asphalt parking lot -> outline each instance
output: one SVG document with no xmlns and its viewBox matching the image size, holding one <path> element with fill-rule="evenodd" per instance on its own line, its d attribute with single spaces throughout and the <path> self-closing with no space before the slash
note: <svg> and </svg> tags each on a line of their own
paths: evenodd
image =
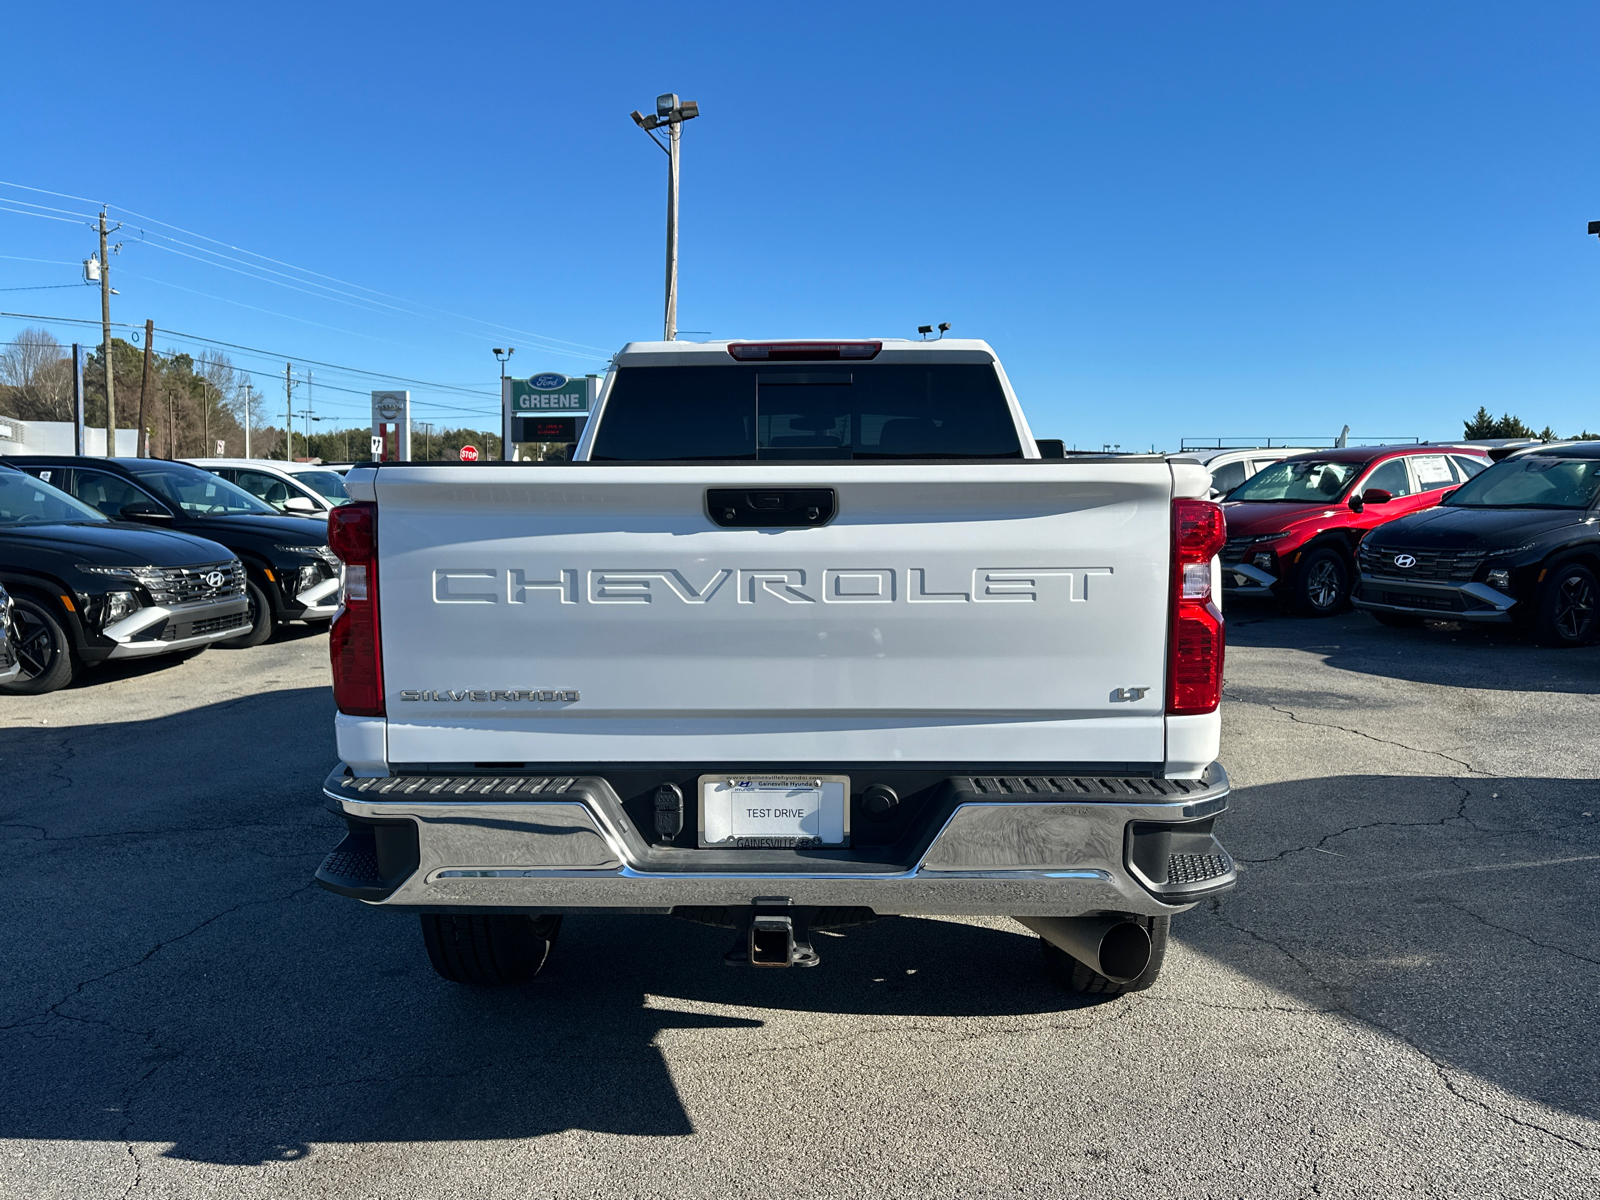
<svg viewBox="0 0 1600 1200">
<path fill-rule="evenodd" d="M 1600 1195 L 1600 695 L 1600 648 L 1554 652 L 1481 631 L 1385 630 L 1359 614 L 1311 622 L 1241 607 L 1231 613 L 1223 753 L 1237 790 L 1221 836 L 1246 868 L 1236 891 L 1175 920 L 1166 973 L 1153 991 L 1094 1005 L 1069 1000 L 1046 980 L 1035 939 L 1013 922 L 890 919 L 822 940 L 819 970 L 760 973 L 721 966 L 726 933 L 661 918 L 569 918 L 547 973 L 527 988 L 479 994 L 444 983 L 429 969 L 414 918 L 366 910 L 309 882 L 339 832 L 317 795 L 334 753 L 324 637 L 299 628 L 267 647 L 103 670 L 49 697 L 0 697 L 0 842 L 5 970 L 0 973 L 0 1195 L 20 1197 L 1003 1196 Z"/>
</svg>

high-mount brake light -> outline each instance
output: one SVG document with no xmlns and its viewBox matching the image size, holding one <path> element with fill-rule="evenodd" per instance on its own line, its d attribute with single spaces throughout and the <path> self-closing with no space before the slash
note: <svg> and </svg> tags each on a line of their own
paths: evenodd
<svg viewBox="0 0 1600 1200">
<path fill-rule="evenodd" d="M 1173 548 L 1171 615 L 1166 712 L 1171 715 L 1205 714 L 1215 711 L 1220 702 L 1225 648 L 1223 617 L 1213 600 L 1212 562 L 1226 541 L 1226 523 L 1220 506 L 1204 499 L 1176 499 L 1172 508 Z"/>
<path fill-rule="evenodd" d="M 330 653 L 335 701 L 341 713 L 359 716 L 385 716 L 381 647 L 378 622 L 377 511 L 374 503 L 350 502 L 329 512 L 329 546 L 345 565 L 341 607 L 330 627 Z"/>
<path fill-rule="evenodd" d="M 877 341 L 862 342 L 797 342 L 775 343 L 730 343 L 726 348 L 731 357 L 739 361 L 778 362 L 783 361 L 814 361 L 869 360 L 875 358 L 882 348 L 882 343 Z"/>
</svg>

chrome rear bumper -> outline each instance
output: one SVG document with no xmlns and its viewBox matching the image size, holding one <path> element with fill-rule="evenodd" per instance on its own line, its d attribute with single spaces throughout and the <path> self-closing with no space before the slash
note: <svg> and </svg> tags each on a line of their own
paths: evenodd
<svg viewBox="0 0 1600 1200">
<path fill-rule="evenodd" d="M 1211 835 L 1211 822 L 1227 808 L 1228 779 L 1218 763 L 1200 780 L 951 777 L 937 830 L 908 861 L 876 861 L 864 852 L 669 849 L 644 842 L 606 779 L 497 776 L 354 778 L 335 773 L 323 787 L 329 808 L 345 817 L 351 832 L 317 873 L 328 889 L 390 908 L 553 911 L 592 909 L 669 912 L 676 907 L 748 906 L 758 896 L 783 895 L 798 905 L 864 907 L 880 914 L 1005 915 L 1076 915 L 1107 910 L 1158 916 L 1178 912 L 1236 882 L 1234 862 Z"/>
</svg>

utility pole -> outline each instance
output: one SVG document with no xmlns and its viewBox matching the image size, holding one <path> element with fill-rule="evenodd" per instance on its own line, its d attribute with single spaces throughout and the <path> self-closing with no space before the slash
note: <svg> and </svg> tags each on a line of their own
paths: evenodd
<svg viewBox="0 0 1600 1200">
<path fill-rule="evenodd" d="M 74 445 L 74 455 L 82 456 L 86 453 L 85 406 L 83 371 L 83 349 L 81 344 L 74 343 L 72 347 L 73 373 Z"/>
<path fill-rule="evenodd" d="M 211 457 L 211 442 L 209 436 L 209 415 L 207 382 L 203 374 L 201 378 L 202 390 L 202 414 L 203 424 L 202 457 Z"/>
<path fill-rule="evenodd" d="M 292 399 L 292 377 L 291 370 L 292 364 L 286 362 L 285 379 L 286 407 L 285 448 L 285 463 L 292 461 L 292 422 L 293 418 Z"/>
<path fill-rule="evenodd" d="M 153 320 L 147 319 L 145 329 L 142 382 L 140 395 L 138 423 L 138 436 L 136 440 L 136 457 L 148 457 L 148 437 L 146 419 L 146 397 L 150 387 L 153 331 Z"/>
<path fill-rule="evenodd" d="M 108 233 L 121 228 L 120 223 L 111 230 L 107 229 L 107 213 L 103 205 L 98 220 L 101 297 L 103 339 L 102 348 L 105 369 L 107 457 L 116 457 L 115 438 L 116 434 L 114 380 L 110 310 L 111 287 L 109 277 L 109 260 L 107 246 Z"/>
<path fill-rule="evenodd" d="M 251 425 L 250 398 L 251 384 L 247 382 L 243 385 L 245 390 L 244 409 L 245 416 L 244 427 L 244 455 L 246 459 L 251 458 Z"/>
<path fill-rule="evenodd" d="M 676 94 L 658 95 L 655 115 L 647 117 L 636 111 L 631 114 L 633 120 L 669 155 L 666 266 L 666 291 L 663 341 L 675 340 L 677 331 L 678 233 L 681 122 L 698 117 L 698 103 L 691 101 L 681 102 Z M 664 146 L 656 137 L 653 131 L 663 125 L 668 127 L 668 141 Z"/>
<path fill-rule="evenodd" d="M 164 396 L 166 400 L 168 432 L 168 461 L 176 460 L 176 435 L 175 412 L 170 388 L 163 387 Z"/>
</svg>

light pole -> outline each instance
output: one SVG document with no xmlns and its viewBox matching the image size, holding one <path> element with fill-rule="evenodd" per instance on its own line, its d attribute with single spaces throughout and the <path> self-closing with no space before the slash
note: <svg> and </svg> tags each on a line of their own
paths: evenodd
<svg viewBox="0 0 1600 1200">
<path fill-rule="evenodd" d="M 502 433 L 502 442 L 501 455 L 502 461 L 509 461 L 507 456 L 510 452 L 513 431 L 512 426 L 513 418 L 507 393 L 506 368 L 509 358 L 516 352 L 514 347 L 494 348 L 493 352 L 501 367 Z"/>
<path fill-rule="evenodd" d="M 666 291 L 663 341 L 675 340 L 677 332 L 678 222 L 681 123 L 699 116 L 698 103 L 691 101 L 681 101 L 676 93 L 658 95 L 655 115 L 645 116 L 635 110 L 630 116 L 669 156 L 666 265 Z M 664 145 L 652 131 L 664 125 L 668 129 L 668 140 Z"/>
</svg>

